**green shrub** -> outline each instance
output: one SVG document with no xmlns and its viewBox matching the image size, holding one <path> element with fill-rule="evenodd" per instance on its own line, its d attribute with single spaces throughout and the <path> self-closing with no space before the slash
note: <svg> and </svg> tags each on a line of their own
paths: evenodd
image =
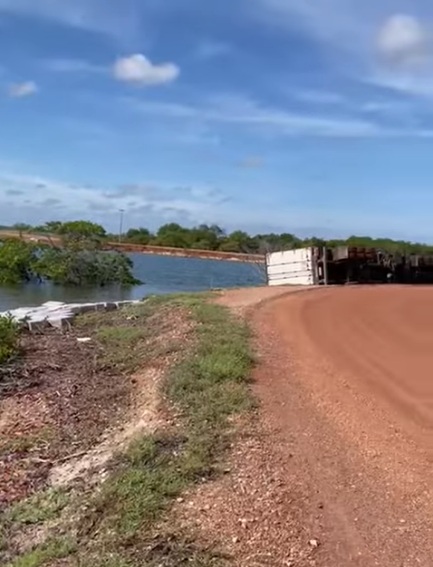
<svg viewBox="0 0 433 567">
<path fill-rule="evenodd" d="M 0 364 L 7 362 L 18 350 L 18 343 L 19 329 L 18 325 L 11 316 L 0 316 Z"/>
</svg>

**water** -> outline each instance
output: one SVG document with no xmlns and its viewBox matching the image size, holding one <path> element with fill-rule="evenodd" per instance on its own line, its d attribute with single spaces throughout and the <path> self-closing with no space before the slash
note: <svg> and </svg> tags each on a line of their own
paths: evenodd
<svg viewBox="0 0 433 567">
<path fill-rule="evenodd" d="M 163 256 L 136 255 L 130 255 L 134 263 L 134 273 L 136 277 L 146 283 L 130 288 L 123 288 L 116 286 L 103 288 L 87 287 L 76 288 L 72 287 L 54 286 L 48 283 L 44 284 L 25 284 L 17 286 L 0 287 L 0 312 L 6 310 L 24 306 L 37 306 L 47 301 L 82 302 L 117 300 L 140 299 L 148 295 L 207 290 L 214 288 L 226 288 L 259 285 L 263 283 L 263 275 L 259 267 L 253 264 Z"/>
</svg>

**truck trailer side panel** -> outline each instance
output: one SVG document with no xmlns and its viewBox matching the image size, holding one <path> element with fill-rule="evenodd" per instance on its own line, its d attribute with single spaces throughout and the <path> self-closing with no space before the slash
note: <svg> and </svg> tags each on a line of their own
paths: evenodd
<svg viewBox="0 0 433 567">
<path fill-rule="evenodd" d="M 267 255 L 266 259 L 268 282 L 269 286 L 292 285 L 314 285 L 317 279 L 312 248 L 301 249 L 271 253 Z"/>
</svg>

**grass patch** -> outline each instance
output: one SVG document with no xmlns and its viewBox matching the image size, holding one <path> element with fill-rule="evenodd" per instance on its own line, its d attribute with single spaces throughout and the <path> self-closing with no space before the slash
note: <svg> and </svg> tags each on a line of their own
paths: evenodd
<svg viewBox="0 0 433 567">
<path fill-rule="evenodd" d="M 68 557 L 76 551 L 76 543 L 65 539 L 60 539 L 48 542 L 43 545 L 39 546 L 11 562 L 7 567 L 41 567 L 57 559 L 60 559 Z"/>
<path fill-rule="evenodd" d="M 148 321 L 152 314 L 152 309 L 146 303 L 134 305 L 130 305 L 112 312 L 108 314 L 104 312 L 96 312 L 77 317 L 75 326 L 82 333 L 95 337 L 101 347 L 101 352 L 96 364 L 102 368 L 114 368 L 118 371 L 125 373 L 133 373 L 143 363 L 143 359 L 146 355 L 145 345 L 147 341 L 157 329 L 149 327 Z"/>
<path fill-rule="evenodd" d="M 57 518 L 61 512 L 67 505 L 69 501 L 69 493 L 63 490 L 57 490 L 51 489 L 41 493 L 38 493 L 31 497 L 14 505 L 4 513 L 5 521 L 10 524 L 25 524 L 25 525 L 42 523 Z"/>
<path fill-rule="evenodd" d="M 144 527 L 149 528 L 160 515 L 168 501 L 177 496 L 186 484 L 182 474 L 179 470 L 176 443 L 173 438 L 153 436 L 141 439 L 132 444 L 128 452 L 121 461 L 119 469 L 103 487 L 101 494 L 97 500 L 94 512 L 102 522 L 98 522 L 98 532 L 103 526 L 109 534 L 116 533 L 116 537 L 120 543 L 133 537 Z"/>
<path fill-rule="evenodd" d="M 131 374 L 150 361 L 165 354 L 170 354 L 174 348 L 170 341 L 163 342 L 160 335 L 169 330 L 164 328 L 167 313 L 173 308 L 167 302 L 157 298 L 153 298 L 141 303 L 126 306 L 109 314 L 102 312 L 91 313 L 78 317 L 76 321 L 76 326 L 80 332 L 95 337 L 101 347 L 101 353 L 97 360 L 98 367 L 106 369 L 114 368 L 118 371 Z"/>
<path fill-rule="evenodd" d="M 223 432 L 226 427 L 227 417 L 251 406 L 251 400 L 247 386 L 253 359 L 249 344 L 250 332 L 245 324 L 237 320 L 224 308 L 214 304 L 199 301 L 194 307 L 194 315 L 198 324 L 198 344 L 195 352 L 174 369 L 167 383 L 167 388 L 170 398 L 182 409 L 190 431 L 194 433 L 220 425 Z"/>
<path fill-rule="evenodd" d="M 102 327 L 96 332 L 96 337 L 104 347 L 104 354 L 100 362 L 105 366 L 113 367 L 124 372 L 134 372 L 138 367 L 140 363 L 139 348 L 140 342 L 145 340 L 146 336 L 146 329 L 139 328 L 117 327 Z"/>
<path fill-rule="evenodd" d="M 70 502 L 70 494 L 66 491 L 51 489 L 38 493 L 8 508 L 0 514 L 0 564 L 7 557 L 14 553 L 10 545 L 14 535 L 18 534 L 28 526 L 42 526 L 47 522 L 60 518 L 62 512 Z M 53 539 L 44 544 L 37 546 L 7 565 L 13 567 L 37 567 L 45 564 L 48 560 L 66 556 L 74 552 L 74 548 L 69 541 Z"/>
<path fill-rule="evenodd" d="M 123 307 L 110 312 L 102 311 L 91 312 L 77 317 L 74 322 L 74 327 L 79 330 L 92 332 L 97 331 L 102 327 L 120 328 L 131 328 L 135 322 L 143 322 L 155 312 L 152 305 L 147 301 L 140 303 L 127 305 Z"/>
<path fill-rule="evenodd" d="M 0 457 L 1 457 L 9 453 L 26 453 L 36 448 L 47 444 L 53 437 L 53 431 L 47 427 L 36 433 L 12 439 L 4 439 L 0 440 Z"/>
<path fill-rule="evenodd" d="M 148 303 L 155 308 L 161 305 L 186 308 L 196 323 L 196 336 L 195 347 L 169 374 L 166 380 L 166 394 L 181 412 L 184 422 L 182 437 L 168 435 L 147 437 L 134 443 L 118 465 L 117 470 L 104 485 L 90 517 L 91 533 L 107 533 L 112 544 L 115 533 L 116 546 L 138 546 L 144 530 L 149 531 L 170 504 L 187 486 L 215 474 L 219 459 L 227 446 L 230 435 L 230 423 L 228 418 L 252 407 L 248 386 L 249 376 L 253 360 L 249 345 L 250 333 L 246 325 L 237 320 L 224 308 L 208 302 L 205 297 L 186 295 L 165 299 L 157 298 Z"/>
</svg>

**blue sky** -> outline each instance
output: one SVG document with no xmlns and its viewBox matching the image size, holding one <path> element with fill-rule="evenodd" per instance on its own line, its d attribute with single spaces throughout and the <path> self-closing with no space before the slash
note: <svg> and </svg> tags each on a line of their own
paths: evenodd
<svg viewBox="0 0 433 567">
<path fill-rule="evenodd" d="M 0 225 L 21 221 L 37 223 L 55 219 L 92 218 L 115 231 L 122 208 L 127 226 L 155 226 L 173 221 L 189 224 L 217 222 L 229 230 L 240 227 L 249 231 L 287 231 L 303 234 L 333 235 L 370 234 L 433 241 L 433 223 L 429 220 L 433 206 L 433 5 L 426 0 L 237 0 L 213 2 L 191 0 L 0 0 Z"/>
</svg>

